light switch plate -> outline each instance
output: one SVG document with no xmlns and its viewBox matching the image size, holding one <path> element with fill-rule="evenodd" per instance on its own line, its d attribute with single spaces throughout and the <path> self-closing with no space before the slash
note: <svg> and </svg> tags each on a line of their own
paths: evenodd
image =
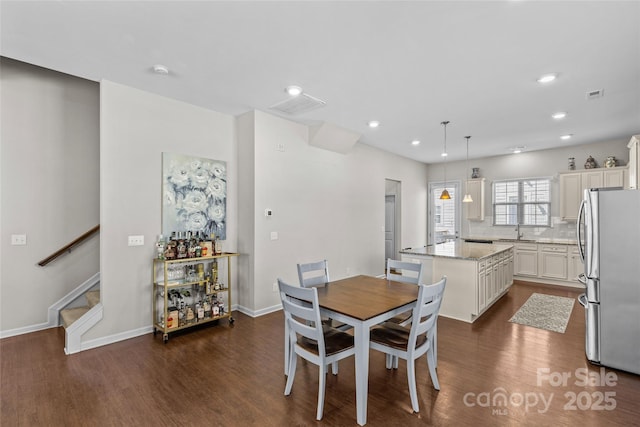
<svg viewBox="0 0 640 427">
<path fill-rule="evenodd" d="M 273 230 L 270 234 L 271 241 L 272 240 L 278 240 L 278 232 L 274 231 Z"/>
<path fill-rule="evenodd" d="M 128 236 L 128 246 L 140 246 L 144 245 L 144 235 L 132 235 Z"/>
<path fill-rule="evenodd" d="M 11 245 L 26 245 L 27 243 L 27 238 L 26 234 L 12 234 L 11 237 Z"/>
</svg>

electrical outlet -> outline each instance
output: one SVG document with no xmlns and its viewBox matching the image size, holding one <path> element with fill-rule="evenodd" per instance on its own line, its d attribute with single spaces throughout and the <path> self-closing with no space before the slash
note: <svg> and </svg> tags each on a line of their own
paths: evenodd
<svg viewBox="0 0 640 427">
<path fill-rule="evenodd" d="M 11 245 L 26 245 L 27 243 L 27 238 L 26 234 L 14 234 L 12 235 L 11 236 Z"/>
<path fill-rule="evenodd" d="M 274 292 L 278 292 L 278 283 L 276 282 L 275 281 L 272 285 L 272 291 Z"/>
<path fill-rule="evenodd" d="M 140 246 L 144 245 L 144 235 L 132 235 L 128 236 L 128 246 Z"/>
</svg>

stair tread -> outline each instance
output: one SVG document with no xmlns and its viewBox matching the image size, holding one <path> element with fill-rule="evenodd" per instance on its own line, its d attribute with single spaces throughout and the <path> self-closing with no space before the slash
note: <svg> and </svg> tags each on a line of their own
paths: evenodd
<svg viewBox="0 0 640 427">
<path fill-rule="evenodd" d="M 89 307 L 93 307 L 94 306 L 98 303 L 100 302 L 100 290 L 95 290 L 93 291 L 89 291 L 85 293 L 85 296 L 88 302 Z"/>
<path fill-rule="evenodd" d="M 74 322 L 80 318 L 83 315 L 90 310 L 90 306 L 84 306 L 80 307 L 76 307 L 61 310 L 60 313 L 64 327 L 67 328 Z"/>
</svg>

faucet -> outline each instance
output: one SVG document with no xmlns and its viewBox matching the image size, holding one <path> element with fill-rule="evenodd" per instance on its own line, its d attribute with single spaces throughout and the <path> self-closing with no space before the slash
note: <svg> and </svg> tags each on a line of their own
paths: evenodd
<svg viewBox="0 0 640 427">
<path fill-rule="evenodd" d="M 515 231 L 517 232 L 516 240 L 520 240 L 523 236 L 523 233 L 520 232 L 520 223 L 517 223 Z"/>
</svg>

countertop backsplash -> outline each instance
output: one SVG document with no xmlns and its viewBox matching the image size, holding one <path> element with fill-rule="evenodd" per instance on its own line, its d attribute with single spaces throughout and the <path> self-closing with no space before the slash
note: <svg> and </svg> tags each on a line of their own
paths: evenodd
<svg viewBox="0 0 640 427">
<path fill-rule="evenodd" d="M 520 226 L 521 238 L 527 240 L 555 240 L 562 241 L 567 240 L 572 241 L 576 240 L 576 225 L 575 221 L 567 221 L 563 220 L 559 217 L 551 217 L 551 227 Z M 467 221 L 468 227 L 468 233 L 462 237 L 484 238 L 491 239 L 501 238 L 506 239 L 512 239 L 516 238 L 516 226 L 493 226 L 493 216 L 486 216 L 484 221 Z"/>
</svg>

